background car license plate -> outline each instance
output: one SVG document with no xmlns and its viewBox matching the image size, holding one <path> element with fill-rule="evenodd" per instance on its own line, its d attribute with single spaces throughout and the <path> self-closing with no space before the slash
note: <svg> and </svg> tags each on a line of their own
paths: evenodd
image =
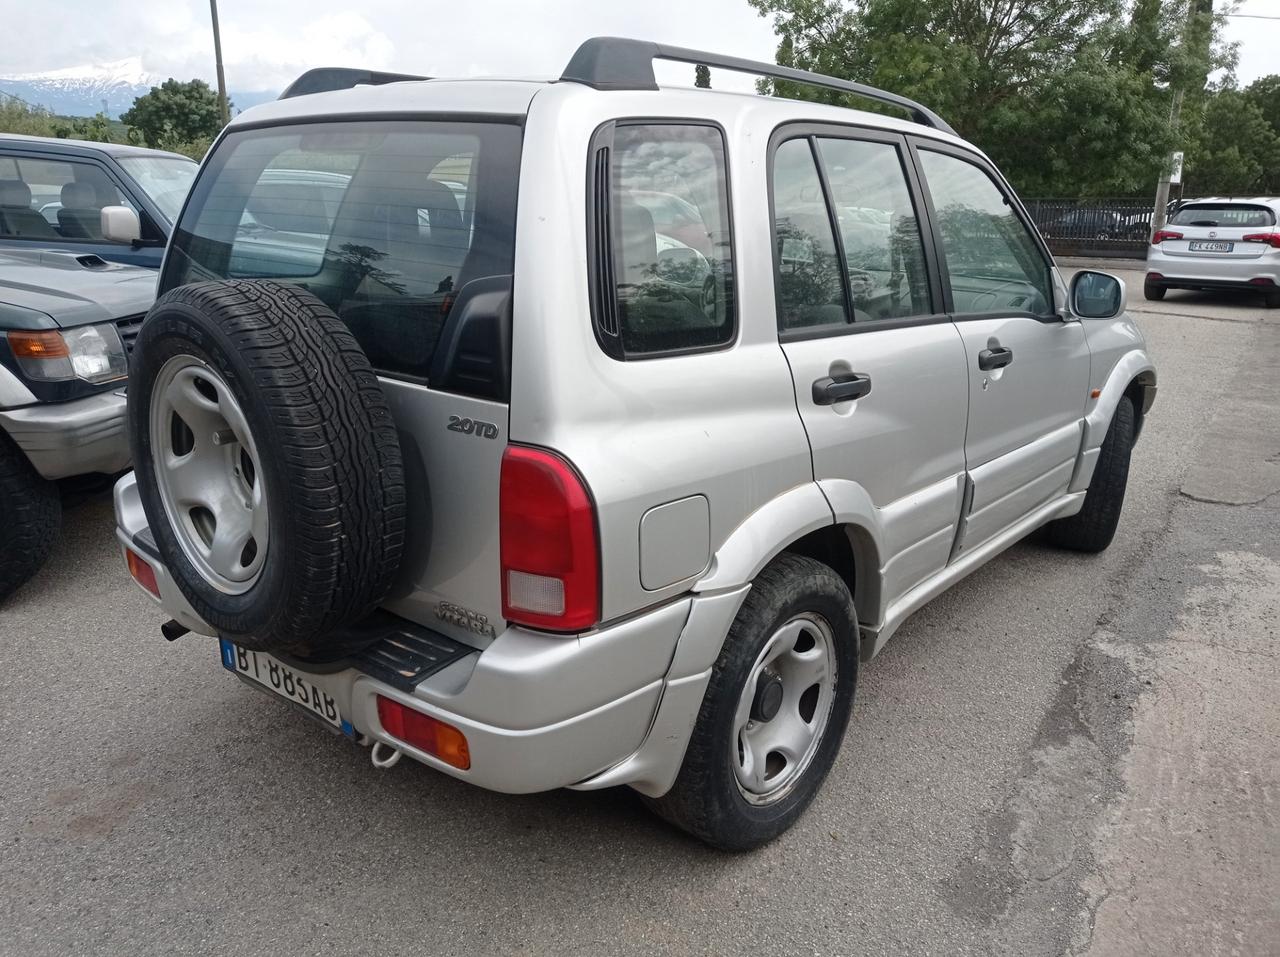
<svg viewBox="0 0 1280 957">
<path fill-rule="evenodd" d="M 220 641 L 222 662 L 226 668 L 311 711 L 327 723 L 344 730 L 344 723 L 333 697 L 317 687 L 304 677 L 265 653 L 244 649 L 224 639 Z"/>
<path fill-rule="evenodd" d="M 1224 252 L 1231 252 L 1235 243 L 1220 241 L 1189 241 L 1189 251 Z"/>
</svg>

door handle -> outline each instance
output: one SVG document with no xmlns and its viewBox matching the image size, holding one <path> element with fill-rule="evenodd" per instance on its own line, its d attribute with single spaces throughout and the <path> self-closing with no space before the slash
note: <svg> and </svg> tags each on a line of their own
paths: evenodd
<svg viewBox="0 0 1280 957">
<path fill-rule="evenodd" d="M 981 350 L 978 357 L 978 366 L 980 370 L 987 371 L 1007 366 L 1013 362 L 1013 350 L 1004 346 L 992 349 Z"/>
<path fill-rule="evenodd" d="M 818 405 L 832 405 L 836 403 L 855 400 L 868 394 L 871 390 L 871 380 L 869 376 L 856 373 L 846 373 L 836 376 L 828 376 L 815 380 L 812 385 L 813 402 Z"/>
</svg>

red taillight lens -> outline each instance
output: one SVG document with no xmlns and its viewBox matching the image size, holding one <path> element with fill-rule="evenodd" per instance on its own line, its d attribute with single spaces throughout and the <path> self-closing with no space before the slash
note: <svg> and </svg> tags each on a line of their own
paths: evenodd
<svg viewBox="0 0 1280 957">
<path fill-rule="evenodd" d="M 1261 233 L 1245 235 L 1242 241 L 1247 242 L 1255 242 L 1264 243 L 1274 248 L 1280 248 L 1280 233 L 1274 232 L 1269 233 Z"/>
<path fill-rule="evenodd" d="M 594 507 L 584 483 L 569 463 L 554 453 L 529 447 L 508 446 L 502 460 L 500 490 L 500 542 L 503 615 L 510 621 L 548 630 L 581 631 L 599 622 L 599 555 Z"/>
<path fill-rule="evenodd" d="M 1168 230 L 1158 230 L 1153 235 L 1151 241 L 1152 245 L 1159 245 L 1163 240 L 1179 239 L 1183 239 L 1183 234 L 1179 232 Z"/>
<path fill-rule="evenodd" d="M 393 737 L 419 750 L 437 757 L 449 765 L 464 770 L 468 770 L 471 764 L 468 744 L 462 732 L 455 727 L 386 697 L 377 695 L 377 707 L 379 720 L 384 730 Z"/>
<path fill-rule="evenodd" d="M 134 580 L 146 590 L 157 598 L 161 598 L 155 573 L 151 565 L 130 549 L 126 548 L 125 553 L 128 569 Z"/>
</svg>

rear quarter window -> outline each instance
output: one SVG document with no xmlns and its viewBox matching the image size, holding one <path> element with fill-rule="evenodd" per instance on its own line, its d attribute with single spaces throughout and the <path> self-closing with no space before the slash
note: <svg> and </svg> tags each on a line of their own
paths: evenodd
<svg viewBox="0 0 1280 957">
<path fill-rule="evenodd" d="M 675 122 L 620 122 L 608 125 L 596 133 L 591 156 L 591 215 L 589 235 L 593 314 L 598 339 L 608 354 L 622 360 L 720 348 L 732 343 L 735 333 L 733 262 L 724 137 L 716 126 Z"/>
<path fill-rule="evenodd" d="M 510 275 L 513 269 L 516 195 L 521 134 L 515 123 L 381 121 L 307 124 L 231 133 L 207 162 L 176 231 L 160 289 L 208 279 L 267 278 L 296 282 L 314 292 L 347 323 L 378 372 L 427 379 L 450 309 L 470 281 Z"/>
</svg>

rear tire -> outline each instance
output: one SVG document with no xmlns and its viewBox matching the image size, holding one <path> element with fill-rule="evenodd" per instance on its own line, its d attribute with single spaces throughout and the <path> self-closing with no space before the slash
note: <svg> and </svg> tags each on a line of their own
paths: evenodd
<svg viewBox="0 0 1280 957">
<path fill-rule="evenodd" d="M 1065 549 L 1091 553 L 1101 552 L 1109 546 L 1117 529 L 1125 495 L 1132 448 L 1136 432 L 1136 409 L 1128 396 L 1121 398 L 1101 448 L 1099 458 L 1081 511 L 1075 515 L 1052 522 L 1046 528 L 1050 543 Z"/>
<path fill-rule="evenodd" d="M 61 503 L 57 486 L 37 473 L 24 454 L 5 433 L 0 432 L 0 603 L 38 571 L 48 558 L 60 527 Z"/>
<path fill-rule="evenodd" d="M 1272 309 L 1280 309 L 1280 289 L 1275 290 L 1269 290 L 1264 293 L 1264 302 L 1265 308 Z"/>
<path fill-rule="evenodd" d="M 1147 282 L 1144 285 L 1144 299 L 1152 301 L 1160 301 L 1164 299 L 1167 291 L 1166 287 Z"/>
<path fill-rule="evenodd" d="M 268 281 L 217 281 L 184 286 L 162 295 L 149 313 L 135 345 L 129 392 L 129 417 L 133 456 L 142 502 L 163 562 L 193 609 L 219 633 L 249 648 L 330 659 L 350 652 L 339 630 L 369 614 L 388 594 L 404 545 L 406 500 L 398 435 L 385 397 L 368 360 L 345 325 L 318 298 L 298 286 Z"/>
<path fill-rule="evenodd" d="M 743 851 L 759 847 L 788 829 L 808 807 L 836 759 L 852 707 L 858 664 L 858 627 L 852 599 L 845 582 L 829 567 L 807 557 L 784 552 L 759 574 L 733 623 L 713 671 L 681 769 L 672 789 L 660 798 L 645 801 L 659 816 L 711 845 L 724 850 Z M 777 679 L 783 698 L 767 719 L 756 711 L 761 685 Z M 760 769 L 759 782 L 744 786 L 752 771 L 744 767 L 749 739 L 772 760 L 752 764 Z M 834 674 L 814 678 L 809 661 L 820 649 Z M 782 751 L 770 751 L 768 741 L 787 741 L 787 748 L 800 756 L 792 763 Z M 772 651 L 786 644 L 789 628 L 799 629 L 790 650 L 768 659 Z M 748 698 L 750 721 L 740 728 Z"/>
</svg>

